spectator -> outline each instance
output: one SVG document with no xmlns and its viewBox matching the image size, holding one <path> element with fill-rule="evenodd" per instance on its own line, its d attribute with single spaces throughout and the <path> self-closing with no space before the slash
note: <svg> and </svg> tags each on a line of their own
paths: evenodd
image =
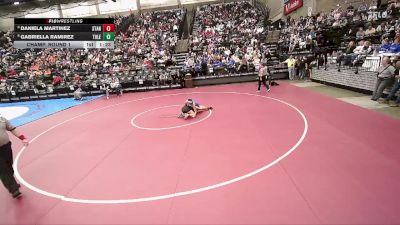
<svg viewBox="0 0 400 225">
<path fill-rule="evenodd" d="M 389 104 L 390 102 L 390 101 L 400 89 L 400 61 L 397 61 L 396 66 L 397 71 L 396 69 L 397 74 L 395 76 L 395 80 L 392 88 L 390 93 L 385 100 L 385 103 Z M 395 107 L 399 107 L 400 105 L 400 95 L 399 95 L 396 100 L 394 104 L 390 104 L 390 106 Z"/>
<path fill-rule="evenodd" d="M 289 75 L 289 79 L 292 80 L 293 80 L 295 73 L 295 67 L 296 61 L 293 57 L 291 54 L 288 59 L 283 62 L 286 63 L 288 67 Z"/>
<path fill-rule="evenodd" d="M 248 72 L 249 69 L 248 66 L 248 62 L 246 58 L 247 57 L 242 56 L 238 69 L 238 71 L 241 71 L 243 68 L 244 66 Z"/>
<path fill-rule="evenodd" d="M 121 85 L 118 77 L 113 74 L 111 77 L 110 85 L 111 91 L 115 92 L 119 95 L 122 96 L 123 94 L 122 85 Z M 106 91 L 107 98 L 108 97 L 109 99 L 109 93 L 107 93 L 109 91 Z"/>
<path fill-rule="evenodd" d="M 358 6 L 358 11 L 361 12 L 367 11 L 368 7 L 367 2 L 366 4 L 365 0 L 363 0 L 359 7 Z"/>
<path fill-rule="evenodd" d="M 361 40 L 364 39 L 365 35 L 365 33 L 362 27 L 359 27 L 359 29 L 356 34 L 356 38 L 357 40 Z"/>
<path fill-rule="evenodd" d="M 366 54 L 364 55 L 369 54 L 373 51 L 371 44 L 371 42 L 369 41 L 361 41 L 359 46 L 356 47 L 353 52 L 357 55 Z"/>
<path fill-rule="evenodd" d="M 384 89 L 388 87 L 391 83 L 393 79 L 395 72 L 396 69 L 391 65 L 391 61 L 389 57 L 384 57 L 382 61 L 382 65 L 380 66 L 378 70 L 377 81 L 375 89 L 372 96 L 371 100 L 376 101 L 380 98 L 382 94 Z"/>
<path fill-rule="evenodd" d="M 372 27 L 372 25 L 369 25 L 367 30 L 365 32 L 365 36 L 371 36 L 375 34 L 376 32 L 375 28 Z"/>
<path fill-rule="evenodd" d="M 52 82 L 54 87 L 59 86 L 61 84 L 62 80 L 61 76 L 59 75 L 54 75 L 53 78 L 53 82 Z"/>
<path fill-rule="evenodd" d="M 370 10 L 374 10 L 378 8 L 378 4 L 377 0 L 371 0 L 370 5 L 368 9 Z"/>
<path fill-rule="evenodd" d="M 361 41 L 359 46 L 354 49 L 354 54 L 351 55 L 351 58 L 353 66 L 355 66 L 359 63 L 364 61 L 367 56 L 373 52 L 373 49 L 370 41 Z M 358 73 L 358 70 L 356 70 L 356 73 Z"/>
<path fill-rule="evenodd" d="M 83 100 L 82 95 L 83 97 L 83 91 L 81 87 L 77 88 L 74 92 L 74 99 L 80 101 L 78 100 Z"/>
<path fill-rule="evenodd" d="M 388 52 L 391 46 L 391 43 L 389 42 L 389 38 L 386 38 L 382 40 L 382 44 L 380 50 L 382 52 Z"/>
<path fill-rule="evenodd" d="M 395 38 L 394 43 L 391 45 L 390 46 L 388 50 L 388 52 L 393 53 L 395 54 L 400 53 L 400 37 L 396 37 L 398 38 Z"/>
<path fill-rule="evenodd" d="M 355 43 L 354 41 L 350 41 L 344 53 L 343 54 L 339 54 L 337 58 L 338 67 L 338 71 L 340 72 L 340 68 L 343 60 L 345 61 L 344 65 L 346 65 L 350 64 L 352 58 L 352 54 L 353 54 L 356 47 Z"/>
<path fill-rule="evenodd" d="M 376 28 L 376 32 L 380 34 L 384 34 L 384 33 L 388 32 L 390 27 L 388 26 L 386 22 L 383 22 Z"/>
<path fill-rule="evenodd" d="M 304 56 L 302 57 L 301 57 L 297 63 L 298 65 L 299 73 L 299 77 L 301 80 L 304 79 L 306 72 L 306 57 Z"/>
</svg>

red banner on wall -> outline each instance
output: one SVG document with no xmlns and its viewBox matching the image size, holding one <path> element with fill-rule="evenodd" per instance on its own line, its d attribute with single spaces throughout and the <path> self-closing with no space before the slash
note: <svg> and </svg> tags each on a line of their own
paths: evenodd
<svg viewBox="0 0 400 225">
<path fill-rule="evenodd" d="M 284 14 L 287 15 L 291 13 L 297 9 L 303 6 L 303 0 L 289 0 L 289 2 L 288 3 L 284 5 Z"/>
</svg>

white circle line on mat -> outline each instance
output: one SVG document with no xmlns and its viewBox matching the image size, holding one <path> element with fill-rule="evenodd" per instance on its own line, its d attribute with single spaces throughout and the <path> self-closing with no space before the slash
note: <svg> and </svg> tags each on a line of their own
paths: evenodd
<svg viewBox="0 0 400 225">
<path fill-rule="evenodd" d="M 166 130 L 179 128 L 188 126 L 196 124 L 206 120 L 207 119 L 212 115 L 212 110 L 208 110 L 209 114 L 205 117 L 200 119 L 193 122 L 175 126 L 167 127 L 143 127 L 139 125 L 138 126 L 135 122 L 136 119 L 146 113 L 160 109 L 173 107 L 182 106 L 180 105 L 166 105 L 168 106 L 164 106 L 151 109 L 144 111 L 135 115 L 131 120 L 131 125 L 139 129 L 154 131 Z"/>
<path fill-rule="evenodd" d="M 80 199 L 67 197 L 59 194 L 49 192 L 36 187 L 25 180 L 19 172 L 18 167 L 19 160 L 22 154 L 27 148 L 23 147 L 18 153 L 13 166 L 15 173 L 15 177 L 25 186 L 31 190 L 45 196 L 58 199 L 63 201 L 76 203 L 97 204 L 120 204 L 144 202 L 160 200 L 176 197 L 189 195 L 210 190 L 215 189 L 241 181 L 262 172 L 275 165 L 282 160 L 287 157 L 296 150 L 306 137 L 308 130 L 308 122 L 304 114 L 296 107 L 282 100 L 271 97 L 247 93 L 233 92 L 192 92 L 188 93 L 180 93 L 156 96 L 141 98 L 99 108 L 76 116 L 59 123 L 47 129 L 31 139 L 30 143 L 34 142 L 37 139 L 55 128 L 73 120 L 87 115 L 96 112 L 121 105 L 143 100 L 180 95 L 201 94 L 232 94 L 254 96 L 277 101 L 290 107 L 296 111 L 301 117 L 304 123 L 304 129 L 300 138 L 288 151 L 273 161 L 253 171 L 235 178 L 212 185 L 190 190 L 179 192 L 163 195 L 148 197 L 125 199 Z"/>
</svg>

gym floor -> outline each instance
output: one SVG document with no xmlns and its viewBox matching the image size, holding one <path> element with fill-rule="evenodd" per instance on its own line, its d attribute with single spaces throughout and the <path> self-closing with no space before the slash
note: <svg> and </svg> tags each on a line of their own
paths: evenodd
<svg viewBox="0 0 400 225">
<path fill-rule="evenodd" d="M 371 95 L 367 95 L 352 91 L 330 86 L 325 85 L 320 83 L 295 80 L 294 81 L 290 81 L 290 83 L 296 86 L 305 88 L 312 91 L 344 101 L 358 106 L 378 112 L 380 112 L 391 117 L 400 119 L 400 107 L 390 107 L 390 105 L 378 103 L 380 102 L 371 101 Z"/>
<path fill-rule="evenodd" d="M 255 83 L 250 83 L 203 87 L 199 88 L 125 94 L 121 97 L 98 98 L 21 126 L 21 130 L 31 139 L 30 147 L 23 148 L 18 140 L 13 138 L 16 177 L 22 185 L 23 197 L 13 200 L 5 190 L 0 192 L 0 224 L 368 224 L 400 224 L 400 198 L 398 194 L 400 187 L 400 153 L 396 142 L 400 127 L 397 109 L 389 109 L 367 107 L 366 96 L 309 82 L 282 82 L 268 93 L 264 89 L 257 94 Z M 213 106 L 214 110 L 201 113 L 197 118 L 186 120 L 176 119 L 181 106 L 187 98 L 192 98 L 206 106 Z"/>
</svg>

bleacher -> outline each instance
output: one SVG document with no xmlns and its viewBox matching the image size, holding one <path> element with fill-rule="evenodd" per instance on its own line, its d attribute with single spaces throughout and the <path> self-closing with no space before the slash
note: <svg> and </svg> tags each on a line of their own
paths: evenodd
<svg viewBox="0 0 400 225">
<path fill-rule="evenodd" d="M 96 95 L 104 92 L 104 87 L 113 73 L 117 77 L 124 91 L 139 91 L 172 88 L 181 88 L 183 84 L 183 77 L 179 72 L 172 58 L 167 57 L 170 53 L 165 50 L 166 58 L 159 54 L 148 57 L 147 53 L 153 53 L 154 48 L 142 48 L 140 53 L 130 40 L 132 34 L 132 27 L 143 23 L 140 15 L 131 15 L 124 17 L 118 17 L 116 44 L 116 50 L 91 50 L 87 51 L 79 50 L 18 50 L 10 48 L 8 52 L 2 55 L 2 66 L 0 70 L 1 81 L 0 88 L 0 102 L 67 97 L 73 96 L 73 92 L 80 86 L 87 95 Z M 43 69 L 39 68 L 32 70 L 31 64 L 42 57 L 54 57 L 58 60 L 57 64 L 47 65 Z M 184 18 L 183 11 L 179 10 L 159 11 L 143 14 L 147 16 L 172 17 L 176 11 L 178 18 Z M 62 82 L 58 85 L 52 85 L 54 75 L 62 76 Z M 101 52 L 100 61 L 96 63 L 91 61 Z M 184 19 L 180 19 L 179 28 L 181 32 Z M 80 81 L 75 80 L 74 76 L 80 76 Z M 47 75 L 42 72 L 47 70 L 51 72 Z M 70 66 L 70 62 L 75 62 L 74 66 Z M 121 67 L 121 69 L 114 70 L 115 67 Z M 14 71 L 15 75 L 7 75 Z M 175 23 L 170 23 L 171 28 Z M 180 36 L 178 31 L 176 36 Z"/>
<path fill-rule="evenodd" d="M 241 1 L 230 3 L 222 3 L 198 7 L 195 13 L 193 25 L 192 36 L 190 42 L 190 52 L 184 56 L 184 54 L 176 55 L 177 65 L 181 67 L 181 72 L 185 74 L 191 74 L 197 81 L 209 79 L 215 80 L 228 77 L 232 78 L 239 77 L 250 76 L 252 81 L 258 69 L 250 59 L 247 65 L 240 67 L 240 58 L 244 57 L 245 51 L 240 50 L 240 57 L 235 59 L 234 65 L 228 65 L 228 58 L 233 57 L 236 48 L 240 47 L 243 48 L 254 46 L 249 43 L 250 39 L 258 43 L 262 43 L 265 39 L 267 34 L 265 24 L 267 17 L 267 9 L 260 7 L 260 5 L 253 6 L 247 1 Z M 259 28 L 261 32 L 253 33 L 250 35 L 243 30 L 237 30 L 233 32 L 240 24 L 244 20 L 238 20 L 239 17 L 247 18 L 252 22 L 242 29 L 249 29 L 252 33 L 254 29 Z M 203 57 L 208 58 L 207 66 L 203 65 L 200 72 L 200 61 Z M 218 20 L 223 17 L 219 14 L 223 14 L 232 13 L 228 20 L 224 21 Z M 194 61 L 198 65 L 196 69 L 186 64 L 189 59 Z M 225 54 L 225 51 L 231 52 L 229 56 Z M 254 15 L 248 12 L 254 12 Z M 248 36 L 252 38 L 247 39 Z"/>
<path fill-rule="evenodd" d="M 291 55 L 301 57 L 305 56 L 309 65 L 315 65 L 319 68 L 336 61 L 336 52 L 344 50 L 348 41 L 358 41 L 354 32 L 360 26 L 366 27 L 364 21 L 354 20 L 355 16 L 347 15 L 341 18 L 337 24 L 321 23 L 312 24 L 317 36 L 310 41 L 302 39 L 307 43 L 301 47 L 299 43 L 292 43 L 287 37 L 293 30 L 285 23 L 280 30 L 267 28 L 268 9 L 257 1 L 252 5 L 246 1 L 236 2 L 199 6 L 193 15 L 194 17 L 190 39 L 180 40 L 187 11 L 179 9 L 149 12 L 117 18 L 116 50 L 112 51 L 83 52 L 74 50 L 47 52 L 9 49 L 2 57 L 3 64 L 0 68 L 1 83 L 0 94 L 1 101 L 22 100 L 41 98 L 53 98 L 71 96 L 76 87 L 82 85 L 87 94 L 100 94 L 105 81 L 114 73 L 119 79 L 122 87 L 125 91 L 135 91 L 183 87 L 185 75 L 190 74 L 198 84 L 254 80 L 260 63 L 265 58 L 274 79 L 285 79 L 289 76 L 286 64 L 282 62 Z M 65 54 L 71 54 L 70 61 L 77 63 L 73 68 L 60 61 L 58 65 L 45 66 L 42 70 L 51 70 L 51 74 L 38 73 L 32 77 L 32 71 L 28 71 L 33 60 L 24 60 L 26 52 L 31 54 L 30 58 L 38 58 L 52 54 L 60 54 L 62 60 Z M 341 69 L 343 74 L 374 73 L 379 65 L 378 59 L 369 56 L 356 66 L 343 65 Z M 376 26 L 384 22 L 394 23 L 392 18 L 398 18 L 398 11 L 394 10 L 389 12 L 384 9 L 373 9 L 371 14 L 369 25 Z M 394 29 L 363 37 L 374 44 L 374 48 L 378 48 L 382 36 L 391 38 L 396 34 Z M 84 67 L 81 62 L 89 62 L 89 54 L 96 56 L 99 52 L 108 59 L 101 58 L 101 62 Z M 178 31 L 160 38 L 150 36 L 158 30 L 169 33 L 173 25 L 178 25 Z M 314 70 L 318 75 L 312 78 L 324 82 L 335 82 L 336 80 L 329 80 L 327 75 L 322 75 L 323 71 Z M 233 9 L 237 14 L 234 20 L 220 20 L 220 13 L 231 13 Z M 64 79 L 60 85 L 52 85 L 52 76 L 58 74 Z M 307 37 L 311 25 L 299 32 L 300 37 Z M 186 47 L 175 53 L 176 42 L 185 43 Z M 197 67 L 188 68 L 186 64 L 189 58 L 193 58 Z M 204 52 L 207 59 L 206 66 L 198 67 Z M 302 29 L 310 18 L 304 17 L 303 22 L 297 23 Z M 1 44 L 7 48 L 7 40 L 0 34 Z M 81 81 L 77 84 L 74 75 L 80 75 Z M 325 67 L 331 72 L 335 66 L 331 64 Z M 235 61 L 234 65 L 227 65 L 232 57 Z M 248 25 L 241 24 L 244 18 L 248 19 Z M 236 25 L 225 31 L 226 27 L 232 26 L 227 21 Z M 121 67 L 121 70 L 113 71 L 113 67 Z M 242 66 L 243 57 L 249 57 Z M 68 74 L 64 73 L 65 67 L 70 70 Z M 96 72 L 96 77 L 92 77 L 92 72 Z M 109 63 L 107 69 L 102 65 Z M 189 43 L 189 52 L 185 52 Z M 14 75 L 10 75 L 11 71 L 16 71 Z M 161 24 L 167 20 L 169 24 Z M 235 29 L 241 25 L 243 29 Z M 8 76 L 7 82 L 3 79 Z M 246 54 L 253 51 L 256 53 Z"/>
</svg>

